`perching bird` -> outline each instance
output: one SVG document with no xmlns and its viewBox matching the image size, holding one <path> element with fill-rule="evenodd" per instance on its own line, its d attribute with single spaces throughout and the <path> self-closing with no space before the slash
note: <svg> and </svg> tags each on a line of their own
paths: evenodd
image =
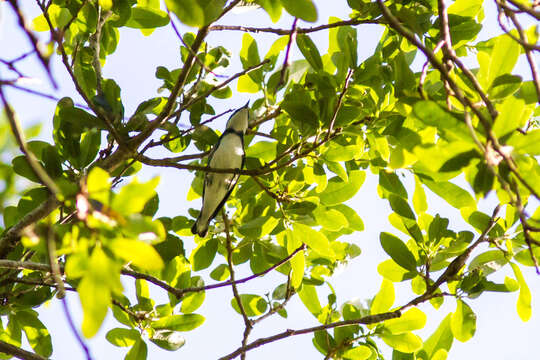
<svg viewBox="0 0 540 360">
<path fill-rule="evenodd" d="M 248 127 L 249 111 L 249 102 L 244 106 L 237 110 L 232 114 L 227 123 L 226 129 L 219 139 L 209 155 L 208 164 L 209 168 L 238 169 L 242 169 L 244 164 L 245 157 L 244 146 L 244 135 Z M 202 200 L 202 207 L 199 215 L 191 230 L 193 234 L 197 234 L 202 237 L 206 236 L 210 221 L 214 218 L 224 205 L 235 186 L 240 174 L 207 172 L 204 180 Z"/>
</svg>

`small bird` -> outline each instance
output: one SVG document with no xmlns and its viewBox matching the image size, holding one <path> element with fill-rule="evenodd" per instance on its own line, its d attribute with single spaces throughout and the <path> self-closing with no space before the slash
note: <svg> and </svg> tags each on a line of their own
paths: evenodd
<svg viewBox="0 0 540 360">
<path fill-rule="evenodd" d="M 243 169 L 245 157 L 244 146 L 244 135 L 248 127 L 249 115 L 249 101 L 244 106 L 233 113 L 227 122 L 226 129 L 219 139 L 209 155 L 208 164 L 209 168 L 236 169 Z M 192 234 L 197 234 L 201 237 L 205 237 L 207 233 L 210 221 L 214 218 L 224 205 L 238 181 L 239 174 L 207 172 L 204 179 L 202 201 L 202 207 L 199 215 L 191 230 Z"/>
</svg>

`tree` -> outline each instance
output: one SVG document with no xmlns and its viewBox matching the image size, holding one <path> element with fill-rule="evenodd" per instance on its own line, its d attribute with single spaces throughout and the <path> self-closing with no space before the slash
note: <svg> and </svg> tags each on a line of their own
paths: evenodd
<svg viewBox="0 0 540 360">
<path fill-rule="evenodd" d="M 231 288 L 230 304 L 245 323 L 237 345 L 221 359 L 246 358 L 251 350 L 295 335 L 313 336 L 313 345 L 327 359 L 377 359 L 390 350 L 394 359 L 446 359 L 454 339 L 464 342 L 475 336 L 476 316 L 470 305 L 478 297 L 502 297 L 508 292 L 518 292 L 517 314 L 524 322 L 531 318 L 531 294 L 522 269 L 538 266 L 540 251 L 540 176 L 538 130 L 540 83 L 535 57 L 539 50 L 536 27 L 522 25 L 540 18 L 536 1 L 496 0 L 497 19 L 485 17 L 483 1 L 348 1 L 349 19 L 330 18 L 325 25 L 308 26 L 323 16 L 311 0 L 257 0 L 249 2 L 219 0 L 113 1 L 36 1 L 41 13 L 30 24 L 18 1 L 8 0 L 9 8 L 32 47 L 12 60 L 1 59 L 0 97 L 3 105 L 0 209 L 4 215 L 0 239 L 1 353 L 24 359 L 44 359 L 52 355 L 51 336 L 35 310 L 50 301 L 60 301 L 83 350 L 91 357 L 84 340 L 96 335 L 109 311 L 119 324 L 105 333 L 109 343 L 129 348 L 126 359 L 146 359 L 148 340 L 167 350 L 178 350 L 205 318 L 199 307 L 221 287 Z M 376 269 L 384 278 L 379 291 L 364 303 L 345 302 L 332 290 L 324 301 L 320 294 L 339 265 L 355 261 L 361 248 L 347 236 L 366 228 L 352 202 L 367 176 L 377 180 L 380 202 L 392 209 L 389 218 L 395 232 L 379 231 L 380 244 L 388 256 Z M 181 43 L 179 68 L 158 67 L 154 73 L 161 82 L 160 92 L 140 103 L 132 113 L 125 112 L 121 90 L 115 79 L 102 76 L 108 60 L 118 47 L 120 28 L 136 28 L 149 37 L 157 27 L 172 26 Z M 194 176 L 187 200 L 200 198 L 205 172 L 224 172 L 241 174 L 236 190 L 205 238 L 193 237 L 189 230 L 199 210 L 178 214 L 159 214 L 161 193 L 155 192 L 159 179 L 137 180 L 136 173 L 152 167 L 169 167 Z M 23 59 L 36 58 L 52 88 L 58 85 L 50 63 L 61 62 L 77 93 L 57 100 L 55 112 L 47 115 L 52 141 L 29 140 L 38 130 L 22 128 L 7 91 L 22 91 L 51 98 L 55 96 L 24 87 Z M 204 161 L 219 134 L 209 126 L 233 110 L 215 114 L 221 99 L 232 99 L 234 83 L 238 92 L 252 94 L 252 117 L 246 141 L 246 169 L 211 169 Z M 288 301 L 297 296 L 319 324 L 296 330 L 273 329 L 270 336 L 252 339 L 251 330 L 270 317 L 287 317 Z M 288 28 L 223 25 L 228 13 L 239 6 L 258 6 L 271 20 L 290 19 Z M 427 303 L 438 309 L 444 301 L 456 304 L 430 337 L 422 339 L 412 331 L 422 329 L 429 319 L 418 306 Z M 361 62 L 362 30 L 370 23 L 385 29 L 373 53 Z M 239 55 L 210 40 L 209 34 L 230 31 L 242 44 Z M 240 284 L 253 283 L 270 272 L 282 280 L 248 293 L 241 292 Z M 80 328 L 73 322 L 65 296 L 78 296 L 84 315 Z M 441 209 L 428 202 L 430 191 L 460 213 L 461 219 L 444 216 Z M 476 41 L 483 24 L 497 21 L 502 32 L 485 41 Z M 530 69 L 530 81 L 512 73 L 521 55 Z M 264 57 L 260 57 L 260 33 L 277 37 Z M 242 70 L 234 75 L 220 75 L 238 55 Z M 158 304 L 150 294 L 149 287 L 167 292 L 169 301 Z M 395 285 L 412 288 L 411 298 L 395 298 Z M 321 32 L 330 38 L 326 51 L 312 39 Z M 135 281 L 135 296 L 123 287 L 127 278 Z M 513 273 L 499 283 L 494 277 L 504 269 Z M 23 332 L 31 349 L 24 350 Z M 481 205 L 486 197 L 493 208 Z M 51 38 L 45 48 L 39 40 Z"/>
</svg>

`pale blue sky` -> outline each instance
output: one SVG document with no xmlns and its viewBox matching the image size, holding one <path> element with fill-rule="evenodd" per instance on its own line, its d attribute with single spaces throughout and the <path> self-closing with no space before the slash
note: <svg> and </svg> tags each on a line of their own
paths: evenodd
<svg viewBox="0 0 540 360">
<path fill-rule="evenodd" d="M 540 303 L 536 295 L 540 290 L 539 277 L 529 268 L 525 271 L 533 296 L 533 318 L 527 323 L 521 323 L 515 310 L 516 294 L 485 294 L 479 299 L 466 301 L 478 315 L 476 337 L 464 344 L 455 340 L 448 359 L 530 359 L 540 331 L 540 316 L 537 310 Z M 136 29 L 121 30 L 119 47 L 114 55 L 110 56 L 103 70 L 104 76 L 114 78 L 122 89 L 122 97 L 127 114 L 131 113 L 141 101 L 154 96 L 160 83 L 154 76 L 156 66 L 161 65 L 171 69 L 179 66 L 179 42 L 171 27 L 159 28 L 151 37 L 145 37 Z M 386 256 L 379 245 L 379 231 L 397 232 L 387 222 L 389 211 L 387 204 L 376 196 L 377 177 L 368 176 L 366 182 L 350 205 L 356 209 L 366 225 L 366 230 L 348 237 L 362 248 L 362 255 L 352 261 L 350 265 L 331 279 L 340 304 L 352 298 L 367 299 L 376 293 L 382 279 L 375 268 Z M 208 292 L 205 303 L 197 312 L 203 314 L 207 320 L 200 328 L 185 334 L 186 346 L 175 352 L 166 352 L 148 342 L 149 352 L 148 359 L 213 359 L 231 352 L 239 346 L 243 329 L 242 319 L 230 307 L 231 289 L 226 288 Z M 160 175 L 161 183 L 159 189 L 161 205 L 160 214 L 166 216 L 185 215 L 188 207 L 199 207 L 200 199 L 190 203 L 185 200 L 191 179 L 187 172 L 160 168 L 149 168 L 140 175 L 144 178 Z M 58 301 L 52 300 L 50 306 L 40 309 L 42 320 L 53 334 L 54 359 L 77 359 L 84 357 L 68 327 Z M 248 357 L 252 359 L 296 358 L 317 359 L 322 357 L 311 344 L 311 335 L 303 335 L 280 341 L 251 352 Z M 299 328 L 317 325 L 316 321 L 296 298 L 287 307 L 289 320 L 274 317 L 258 325 L 252 333 L 251 340 L 283 331 L 288 328 Z M 37 122 L 51 122 L 55 102 L 9 90 L 8 95 L 24 126 Z M 0 3 L 0 58 L 9 59 L 19 55 L 22 43 L 27 50 L 26 40 L 13 22 L 11 10 L 5 3 Z M 126 349 L 115 347 L 105 340 L 104 335 L 111 327 L 120 326 L 109 313 L 103 328 L 96 337 L 88 342 L 95 359 L 123 358 Z M 219 23 L 290 28 L 292 19 L 284 15 L 279 24 L 272 24 L 263 11 L 256 10 L 247 13 L 226 15 Z M 211 33 L 208 39 L 209 44 L 226 46 L 233 54 L 233 65 L 226 70 L 226 75 L 232 75 L 240 69 L 238 57 L 242 33 L 228 32 Z M 428 326 L 418 333 L 425 340 L 434 330 L 447 313 L 455 309 L 455 302 L 448 298 L 441 309 L 436 311 L 427 303 L 419 307 L 429 315 Z M 368 57 L 372 52 L 383 28 L 375 26 L 358 26 L 360 59 Z M 242 293 L 256 292 L 263 295 L 285 280 L 281 275 L 272 274 L 240 287 Z M 317 1 L 320 23 L 326 23 L 329 16 L 346 17 L 348 11 L 344 1 Z M 431 194 L 430 199 L 430 213 L 436 211 L 451 219 L 451 228 L 457 229 L 464 224 L 458 213 Z M 70 96 L 78 99 L 65 71 L 58 61 L 53 66 L 55 76 L 62 88 L 54 94 L 59 97 Z M 210 99 L 217 112 L 243 105 L 248 99 L 255 100 L 256 96 L 234 92 L 233 98 L 225 100 Z M 49 91 L 47 81 L 35 61 L 26 61 L 24 68 L 28 74 L 42 80 L 43 84 L 34 86 L 35 90 Z M 271 34 L 258 34 L 260 54 L 264 55 L 277 36 Z M 396 305 L 406 303 L 412 296 L 408 285 L 397 287 L 398 295 Z M 80 324 L 81 315 L 78 297 L 71 295 L 68 302 L 76 320 Z M 323 52 L 327 47 L 328 39 L 327 31 L 311 36 Z M 37 6 L 32 1 L 21 1 L 27 14 L 37 14 Z M 500 30 L 492 24 L 480 35 L 485 38 Z M 161 302 L 166 302 L 165 292 L 154 288 L 152 292 Z M 517 72 L 531 78 L 522 58 Z M 185 247 L 190 250 L 193 246 L 192 238 L 185 238 Z M 486 201 L 484 210 L 490 213 L 494 203 Z M 212 125 L 221 130 L 225 123 L 223 119 Z M 326 290 L 318 292 L 322 302 L 326 301 Z M 43 133 L 44 139 L 50 139 L 50 128 Z M 486 16 L 493 18 L 493 8 L 489 7 Z M 248 274 L 248 268 L 241 268 L 239 275 Z M 499 280 L 509 273 L 504 271 L 495 278 Z M 132 280 L 124 281 L 127 288 L 132 288 Z M 313 26 L 301 22 L 299 26 Z M 384 354 L 391 358 L 389 349 Z M 295 49 L 294 56 L 300 57 Z M 425 61 L 419 57 L 418 63 Z"/>
</svg>

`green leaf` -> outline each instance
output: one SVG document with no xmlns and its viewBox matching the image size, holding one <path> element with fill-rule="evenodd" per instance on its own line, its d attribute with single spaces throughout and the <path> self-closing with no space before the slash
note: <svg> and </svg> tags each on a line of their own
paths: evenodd
<svg viewBox="0 0 540 360">
<path fill-rule="evenodd" d="M 512 136 L 508 141 L 508 145 L 513 146 L 513 152 L 523 153 L 535 156 L 540 155 L 540 129 L 536 129 L 523 134 L 519 132 Z"/>
<path fill-rule="evenodd" d="M 302 34 L 298 34 L 296 41 L 299 49 L 314 70 L 322 70 L 323 64 L 320 54 L 315 44 L 308 35 Z"/>
<path fill-rule="evenodd" d="M 316 7 L 311 0 L 280 0 L 283 6 L 289 14 L 293 16 L 309 22 L 314 22 L 318 19 Z"/>
<path fill-rule="evenodd" d="M 392 360 L 415 360 L 415 354 L 413 353 L 403 353 L 395 349 L 392 352 Z"/>
<path fill-rule="evenodd" d="M 469 340 L 474 336 L 476 329 L 476 316 L 473 311 L 465 302 L 458 298 L 456 311 L 452 314 L 451 319 L 451 329 L 454 337 L 461 342 L 465 342 Z"/>
<path fill-rule="evenodd" d="M 278 0 L 259 0 L 258 3 L 268 14 L 270 17 L 273 23 L 275 23 L 281 18 L 282 8 L 281 2 Z"/>
<path fill-rule="evenodd" d="M 322 203 L 328 206 L 340 204 L 352 198 L 357 193 L 364 181 L 366 176 L 365 172 L 357 170 L 349 172 L 349 181 L 345 182 L 338 177 L 334 177 L 329 180 L 326 189 L 319 194 Z"/>
<path fill-rule="evenodd" d="M 242 304 L 247 316 L 252 317 L 261 315 L 265 313 L 268 307 L 268 304 L 261 296 L 253 294 L 240 294 L 240 300 Z M 236 300 L 236 298 L 231 299 L 231 304 L 237 313 L 241 314 L 240 309 Z"/>
<path fill-rule="evenodd" d="M 515 93 L 522 85 L 522 79 L 520 76 L 508 74 L 503 74 L 494 79 L 492 84 L 488 90 L 489 97 L 492 99 L 504 99 Z"/>
<path fill-rule="evenodd" d="M 410 279 L 415 277 L 416 271 L 412 272 L 407 270 L 395 263 L 391 258 L 387 260 L 382 262 L 378 265 L 377 270 L 380 275 L 389 280 L 393 282 L 399 282 Z"/>
<path fill-rule="evenodd" d="M 147 358 L 147 353 L 148 351 L 147 346 L 143 339 L 139 337 L 133 346 L 128 352 L 125 357 L 124 360 L 146 360 Z"/>
<path fill-rule="evenodd" d="M 338 211 L 333 209 L 325 209 L 322 207 L 317 207 L 313 213 L 317 224 L 330 231 L 339 231 L 343 228 L 347 228 L 349 224 L 345 215 Z"/>
<path fill-rule="evenodd" d="M 190 261 L 191 261 L 194 271 L 199 271 L 208 268 L 212 263 L 215 257 L 218 247 L 218 241 L 216 238 L 212 238 L 200 244 L 192 253 Z"/>
<path fill-rule="evenodd" d="M 111 299 L 111 292 L 118 293 L 122 291 L 122 286 L 120 282 L 120 267 L 109 259 L 101 248 L 96 247 L 93 251 L 88 263 L 89 267 L 77 288 L 82 306 L 83 312 L 82 332 L 85 337 L 90 338 L 96 334 L 106 316 Z"/>
<path fill-rule="evenodd" d="M 529 321 L 532 315 L 531 298 L 531 293 L 529 288 L 526 282 L 518 265 L 514 263 L 510 263 L 520 287 L 519 295 L 516 307 L 517 307 L 517 311 L 520 318 L 523 322 Z"/>
<path fill-rule="evenodd" d="M 180 309 L 181 312 L 185 314 L 192 313 L 198 309 L 203 303 L 205 299 L 206 291 L 200 291 L 198 292 L 193 292 L 189 293 L 182 298 L 182 303 Z M 204 282 L 201 277 L 197 276 L 191 279 L 191 287 L 204 287 Z"/>
<path fill-rule="evenodd" d="M 477 77 L 481 85 L 485 88 L 489 87 L 498 76 L 505 74 L 510 74 L 514 67 L 520 54 L 520 47 L 519 43 L 513 40 L 509 35 L 504 34 L 490 40 L 488 41 L 494 45 L 490 52 L 480 49 L 477 55 L 477 57 L 480 67 Z M 515 31 L 510 32 L 519 37 Z"/>
<path fill-rule="evenodd" d="M 521 264 L 527 266 L 535 266 L 533 259 L 531 258 L 531 254 L 529 250 L 530 249 L 525 249 L 518 252 L 514 255 L 514 259 Z M 532 249 L 534 255 L 536 259 L 540 258 L 540 247 L 535 247 Z"/>
<path fill-rule="evenodd" d="M 114 210 L 124 215 L 139 213 L 142 211 L 146 203 L 156 194 L 155 190 L 160 178 L 156 177 L 145 183 L 139 183 L 136 178 L 129 184 L 123 187 L 117 195 L 115 196 L 111 205 Z"/>
<path fill-rule="evenodd" d="M 27 311 L 18 311 L 15 315 L 17 322 L 24 332 L 29 343 L 33 350 L 38 354 L 48 358 L 52 353 L 52 344 L 51 337 L 48 330 L 38 318 L 37 313 L 28 309 Z"/>
<path fill-rule="evenodd" d="M 107 332 L 106 336 L 105 336 L 108 341 L 112 344 L 119 347 L 129 347 L 134 345 L 137 340 L 141 337 L 140 333 L 134 329 L 118 328 L 114 328 Z"/>
<path fill-rule="evenodd" d="M 153 343 L 162 348 L 169 351 L 176 351 L 185 344 L 185 339 L 179 332 L 175 331 L 166 330 L 162 329 L 162 330 L 156 330 L 150 339 Z"/>
<path fill-rule="evenodd" d="M 220 264 L 210 273 L 210 277 L 215 280 L 218 281 L 224 281 L 229 278 L 230 274 L 230 272 L 228 266 L 224 264 Z"/>
<path fill-rule="evenodd" d="M 393 284 L 390 280 L 383 279 L 380 290 L 372 301 L 371 305 L 370 314 L 377 314 L 387 312 L 391 308 L 394 303 L 395 299 L 395 292 Z"/>
<path fill-rule="evenodd" d="M 117 256 L 144 270 L 151 271 L 161 270 L 164 266 L 164 263 L 160 256 L 153 246 L 142 241 L 125 239 L 115 239 L 111 244 L 111 248 L 115 254 Z"/>
<path fill-rule="evenodd" d="M 410 353 L 414 352 L 418 350 L 422 347 L 422 342 L 421 338 L 414 334 L 409 332 L 398 334 L 397 335 L 385 333 L 381 334 L 381 339 L 388 345 L 394 349 L 404 353 Z"/>
<path fill-rule="evenodd" d="M 525 102 L 521 99 L 517 99 L 509 95 L 498 109 L 499 113 L 493 126 L 493 130 L 498 138 L 504 137 L 506 135 L 513 132 L 517 129 L 522 128 L 529 119 L 529 118 L 532 113 L 532 108 L 525 106 Z"/>
<path fill-rule="evenodd" d="M 39 183 L 41 182 L 37 176 L 35 174 L 33 170 L 29 164 L 27 159 L 26 156 L 16 156 L 12 161 L 13 171 L 17 174 L 26 178 L 34 182 Z"/>
<path fill-rule="evenodd" d="M 489 250 L 491 251 L 486 251 L 478 255 L 470 262 L 468 267 L 469 271 L 473 271 L 477 269 L 481 270 L 482 274 L 486 276 L 498 270 L 503 266 L 509 262 L 504 255 L 500 250 Z"/>
<path fill-rule="evenodd" d="M 250 144 L 246 151 L 246 157 L 250 157 L 261 160 L 261 161 L 268 162 L 276 158 L 276 151 L 277 143 L 275 142 L 261 141 L 254 144 Z"/>
<path fill-rule="evenodd" d="M 391 234 L 384 232 L 380 233 L 380 239 L 381 245 L 385 251 L 397 264 L 406 269 L 413 272 L 416 272 L 416 261 L 414 256 L 404 243 L 398 238 Z"/>
<path fill-rule="evenodd" d="M 327 238 L 320 232 L 314 230 L 310 227 L 300 223 L 293 223 L 293 235 L 295 238 L 300 240 L 300 244 L 305 243 L 310 248 L 318 253 L 323 256 L 331 258 L 332 260 L 335 259 L 335 254 Z"/>
<path fill-rule="evenodd" d="M 202 27 L 204 24 L 205 16 L 202 8 L 197 0 L 165 0 L 167 8 L 171 10 L 178 18 L 181 22 L 189 26 L 194 27 Z"/>
<path fill-rule="evenodd" d="M 372 356 L 373 352 L 373 350 L 368 346 L 365 345 L 361 345 L 347 350 L 343 353 L 343 357 L 347 359 L 354 360 L 364 360 L 368 359 Z"/>
<path fill-rule="evenodd" d="M 414 89 L 416 82 L 414 74 L 410 68 L 405 58 L 405 54 L 400 51 L 396 57 L 393 60 L 392 64 L 394 72 L 395 82 L 395 88 L 396 96 L 400 97 L 406 95 L 407 91 L 410 91 Z"/>
<path fill-rule="evenodd" d="M 298 292 L 299 297 L 302 302 L 310 312 L 316 317 L 322 312 L 322 308 L 319 300 L 315 286 L 309 285 L 304 284 Z"/>
<path fill-rule="evenodd" d="M 413 206 L 416 213 L 422 213 L 428 210 L 428 206 L 425 192 L 422 185 L 422 183 L 417 179 L 419 178 L 415 177 L 415 189 L 412 201 L 413 201 Z"/>
<path fill-rule="evenodd" d="M 424 184 L 432 191 L 439 196 L 449 203 L 449 204 L 458 209 L 476 209 L 476 203 L 473 197 L 467 191 L 456 185 L 450 182 L 435 182 L 427 180 L 424 180 Z"/>
<path fill-rule="evenodd" d="M 411 308 L 411 309 L 402 314 L 401 318 L 392 319 L 384 322 L 384 328 L 394 335 L 421 329 L 425 326 L 427 320 L 427 316 L 422 311 L 417 308 Z"/>
<path fill-rule="evenodd" d="M 164 329 L 176 331 L 190 331 L 198 327 L 203 323 L 205 319 L 202 315 L 196 314 L 186 314 L 184 315 L 172 315 L 166 316 L 156 321 L 152 322 L 152 327 L 155 329 Z"/>
<path fill-rule="evenodd" d="M 457 15 L 464 17 L 470 17 L 475 18 L 482 8 L 483 0 L 457 0 L 448 7 L 448 14 L 452 14 Z"/>
<path fill-rule="evenodd" d="M 407 192 L 405 188 L 401 182 L 398 176 L 393 172 L 389 172 L 383 169 L 379 170 L 379 185 L 382 189 L 391 194 L 394 194 L 407 200 Z M 388 197 L 387 193 L 382 195 L 387 198 Z"/>
<path fill-rule="evenodd" d="M 291 285 L 296 289 L 298 289 L 302 283 L 303 278 L 305 269 L 305 264 L 304 251 L 299 251 L 290 259 L 291 271 L 292 269 L 291 278 Z M 286 233 L 287 243 L 287 253 L 290 254 L 302 245 L 302 240 L 296 236 L 292 230 L 287 229 Z"/>
<path fill-rule="evenodd" d="M 242 47 L 239 53 L 243 68 L 246 69 L 250 67 L 258 64 L 261 62 L 259 53 L 257 43 L 253 37 L 249 33 L 244 33 L 242 40 Z M 258 84 L 262 81 L 262 69 L 251 71 L 248 75 L 252 80 Z"/>
<path fill-rule="evenodd" d="M 422 349 L 417 354 L 417 359 L 426 360 L 435 359 L 435 354 L 442 350 L 449 351 L 452 345 L 453 341 L 453 337 L 451 329 L 451 314 L 448 314 L 445 318 L 440 324 L 436 331 L 425 341 Z"/>
<path fill-rule="evenodd" d="M 403 218 L 411 220 L 416 221 L 416 218 L 414 213 L 405 199 L 397 196 L 391 193 L 388 198 L 391 207 L 394 212 Z"/>
<path fill-rule="evenodd" d="M 136 7 L 131 8 L 131 16 L 127 22 L 126 22 L 125 26 L 132 28 L 143 29 L 153 29 L 159 27 L 166 26 L 169 22 L 169 18 L 166 12 L 161 11 L 161 10 L 149 7 L 136 6 Z"/>
<path fill-rule="evenodd" d="M 332 207 L 332 208 L 338 211 L 344 215 L 348 223 L 348 228 L 355 231 L 364 231 L 364 224 L 362 220 L 356 211 L 348 206 L 344 204 L 339 204 Z"/>
</svg>

